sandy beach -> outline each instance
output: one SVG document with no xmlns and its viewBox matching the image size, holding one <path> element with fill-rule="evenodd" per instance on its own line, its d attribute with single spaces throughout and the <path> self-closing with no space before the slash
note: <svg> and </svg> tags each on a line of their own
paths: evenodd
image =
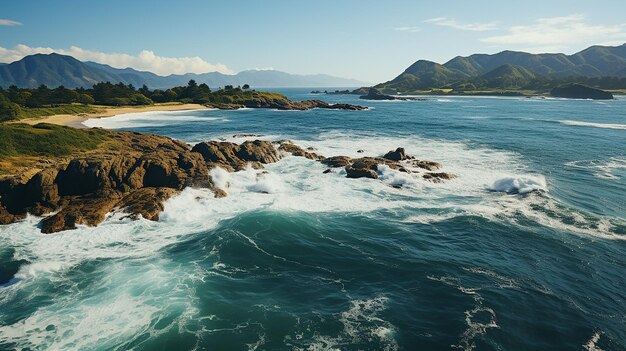
<svg viewBox="0 0 626 351">
<path fill-rule="evenodd" d="M 88 119 L 95 118 L 104 118 L 122 114 L 155 111 L 176 111 L 191 110 L 208 109 L 204 106 L 199 104 L 180 104 L 176 105 L 170 104 L 154 104 L 154 105 L 131 107 L 119 107 L 101 106 L 101 108 L 98 112 L 81 114 L 63 114 L 55 115 L 39 118 L 32 118 L 20 120 L 19 122 L 33 125 L 39 123 L 48 123 L 69 126 L 77 128 L 85 128 L 85 126 L 81 123 Z"/>
</svg>

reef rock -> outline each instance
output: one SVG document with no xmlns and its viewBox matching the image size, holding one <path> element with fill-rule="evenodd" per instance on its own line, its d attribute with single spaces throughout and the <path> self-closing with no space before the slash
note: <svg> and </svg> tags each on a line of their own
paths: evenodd
<svg viewBox="0 0 626 351">
<path fill-rule="evenodd" d="M 107 214 L 118 211 L 125 213 L 132 218 L 142 217 L 149 220 L 158 220 L 165 201 L 187 187 L 202 187 L 213 191 L 216 198 L 227 196 L 225 191 L 216 187 L 209 176 L 209 169 L 220 167 L 228 171 L 242 170 L 250 166 L 257 169 L 266 164 L 278 162 L 285 153 L 318 161 L 329 167 L 324 173 L 330 173 L 332 168 L 344 167 L 347 178 L 363 178 L 378 179 L 381 165 L 411 174 L 410 166 L 431 170 L 438 170 L 442 165 L 432 161 L 416 160 L 401 148 L 389 152 L 382 157 L 362 157 L 353 159 L 346 156 L 337 156 L 326 158 L 287 141 L 275 143 L 258 140 L 244 142 L 240 144 L 214 141 L 202 142 L 192 147 L 184 143 L 162 136 L 129 132 L 106 131 L 109 144 L 95 152 L 71 158 L 59 158 L 48 162 L 40 162 L 34 170 L 0 179 L 0 224 L 8 224 L 22 219 L 29 213 L 44 217 L 41 222 L 42 233 L 52 233 L 75 228 L 79 225 L 95 226 L 104 220 Z M 419 173 L 427 181 L 439 182 L 455 178 L 452 174 L 440 172 Z M 259 172 L 258 177 L 264 177 L 267 172 Z"/>
<path fill-rule="evenodd" d="M 578 99 L 584 99 L 607 100 L 614 99 L 614 95 L 610 92 L 594 88 L 580 84 L 569 84 L 562 86 L 556 87 L 551 90 L 550 95 L 556 97 Z"/>
<path fill-rule="evenodd" d="M 432 182 L 438 183 L 442 182 L 446 180 L 450 180 L 456 178 L 457 176 L 453 174 L 441 172 L 436 173 L 430 172 L 432 173 L 424 173 L 423 178 Z"/>
<path fill-rule="evenodd" d="M 199 153 L 202 157 L 212 168 L 218 166 L 226 169 L 229 171 L 242 170 L 246 168 L 248 164 L 257 169 L 262 167 L 261 164 L 273 163 L 278 161 L 282 157 L 270 141 L 266 141 L 256 140 L 254 141 L 247 141 L 238 146 L 236 143 L 210 141 L 197 144 L 192 148 L 191 152 Z"/>
<path fill-rule="evenodd" d="M 19 175 L 0 180 L 0 224 L 8 224 L 24 218 L 27 213 L 42 216 L 55 212 L 41 220 L 42 233 L 51 233 L 75 228 L 79 225 L 95 226 L 101 222 L 108 213 L 119 210 L 129 214 L 133 218 L 140 216 L 150 220 L 157 220 L 163 208 L 163 202 L 186 187 L 204 187 L 215 191 L 217 197 L 226 195 L 211 183 L 208 176 L 209 169 L 220 166 L 230 171 L 244 169 L 248 163 L 259 169 L 264 164 L 276 162 L 281 159 L 281 155 L 271 142 L 258 140 L 245 142 L 240 145 L 222 142 L 208 142 L 198 144 L 192 148 L 184 143 L 160 136 L 127 132 L 110 132 L 110 136 L 115 142 L 115 150 L 105 150 L 82 157 L 52 163 L 29 178 Z"/>
<path fill-rule="evenodd" d="M 318 154 L 306 151 L 299 146 L 294 144 L 290 142 L 281 142 L 278 150 L 286 152 L 291 154 L 295 156 L 304 157 L 313 160 L 325 160 L 324 156 L 318 155 Z"/>
<path fill-rule="evenodd" d="M 395 161 L 400 161 L 409 159 L 413 158 L 406 154 L 405 149 L 401 147 L 399 147 L 394 151 L 390 151 L 382 157 L 385 159 Z"/>
</svg>

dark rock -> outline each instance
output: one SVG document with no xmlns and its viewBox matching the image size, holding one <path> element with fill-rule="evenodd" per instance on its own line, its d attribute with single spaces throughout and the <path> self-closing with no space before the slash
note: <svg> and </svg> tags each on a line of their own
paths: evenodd
<svg viewBox="0 0 626 351">
<path fill-rule="evenodd" d="M 346 156 L 334 156 L 325 159 L 321 161 L 321 163 L 330 167 L 344 167 L 350 165 L 351 161 L 351 158 Z"/>
<path fill-rule="evenodd" d="M 236 154 L 242 161 L 246 161 L 259 162 L 263 164 L 267 164 L 272 163 L 279 161 L 282 157 L 276 150 L 271 142 L 267 141 L 256 140 L 254 141 L 246 141 L 240 145 L 239 150 Z"/>
<path fill-rule="evenodd" d="M 347 178 L 365 178 L 378 179 L 378 175 L 377 175 L 376 171 L 370 169 L 364 168 L 356 168 L 349 166 L 346 167 Z"/>
<path fill-rule="evenodd" d="M 256 140 L 254 141 L 247 141 L 240 145 L 234 143 L 213 141 L 196 144 L 191 151 L 201 154 L 204 160 L 210 163 L 213 167 L 218 166 L 230 170 L 244 170 L 249 162 L 253 168 L 261 168 L 261 164 L 273 163 L 279 161 L 281 156 L 270 141 L 264 141 Z"/>
<path fill-rule="evenodd" d="M 365 107 L 356 105 L 346 104 L 340 103 L 342 104 L 337 103 L 339 104 L 332 104 L 325 106 L 319 106 L 318 108 L 334 109 L 345 110 L 359 111 L 363 110 L 367 110 L 369 108 Z"/>
<path fill-rule="evenodd" d="M 216 189 L 214 192 L 214 197 L 217 198 L 223 198 L 228 196 L 228 193 L 225 191 L 221 189 Z"/>
<path fill-rule="evenodd" d="M 285 142 L 286 143 L 281 143 L 278 149 L 278 150 L 283 151 L 290 153 L 295 156 L 304 157 L 313 160 L 322 160 L 325 158 L 322 156 L 318 155 L 315 153 L 308 152 L 301 148 L 301 147 L 291 143 Z"/>
<path fill-rule="evenodd" d="M 136 218 L 139 215 L 146 219 L 155 221 L 159 219 L 159 214 L 164 210 L 163 202 L 177 193 L 177 189 L 164 187 L 148 187 L 136 190 L 125 196 L 121 200 L 115 207 L 121 208 L 124 211 L 132 214 L 132 217 Z"/>
<path fill-rule="evenodd" d="M 594 88 L 580 84 L 569 84 L 562 86 L 553 88 L 550 93 L 551 96 L 564 98 L 583 99 L 609 100 L 614 98 L 613 94 L 607 91 L 602 90 Z"/>
<path fill-rule="evenodd" d="M 248 134 L 242 133 L 244 134 L 235 134 L 231 137 L 236 138 L 240 138 L 257 137 L 261 137 L 264 135 L 258 134 Z"/>
<path fill-rule="evenodd" d="M 366 178 L 377 179 L 378 177 L 377 173 L 378 167 L 378 160 L 374 158 L 360 158 L 362 159 L 353 160 L 352 164 L 345 167 L 346 172 L 348 178 Z"/>
<path fill-rule="evenodd" d="M 332 173 L 332 169 L 325 169 L 327 170 L 323 171 L 323 175 L 324 174 Z"/>
<path fill-rule="evenodd" d="M 57 211 L 41 220 L 42 233 L 51 233 L 63 230 L 74 229 L 78 225 L 94 226 L 103 221 L 107 213 L 120 209 L 133 217 L 141 216 L 150 220 L 156 220 L 163 209 L 163 202 L 186 187 L 204 187 L 215 190 L 208 176 L 209 167 L 221 166 L 231 171 L 244 168 L 249 163 L 257 169 L 264 164 L 278 161 L 282 156 L 271 142 L 255 140 L 240 144 L 213 142 L 201 143 L 190 149 L 188 145 L 168 138 L 154 135 L 111 131 L 111 138 L 119 141 L 115 150 L 48 164 L 46 168 L 25 179 L 16 176 L 0 180 L 0 224 L 7 224 L 22 219 L 28 213 L 42 216 Z M 216 194 L 221 197 L 222 192 L 218 190 Z"/>
<path fill-rule="evenodd" d="M 107 214 L 114 211 L 123 211 L 133 218 L 140 216 L 150 220 L 157 220 L 166 200 L 186 187 L 204 187 L 213 191 L 216 198 L 228 195 L 224 190 L 216 189 L 208 175 L 210 168 L 221 167 L 229 171 L 242 170 L 248 165 L 258 169 L 264 164 L 276 162 L 281 159 L 282 152 L 317 160 L 330 167 L 344 167 L 348 178 L 366 178 L 377 179 L 380 165 L 385 165 L 393 169 L 409 173 L 403 161 L 410 158 L 401 147 L 389 153 L 384 157 L 364 157 L 353 159 L 346 156 L 325 157 L 306 151 L 293 143 L 282 141 L 277 149 L 270 141 L 247 141 L 241 144 L 214 141 L 199 143 L 192 148 L 181 142 L 155 135 L 110 131 L 110 138 L 120 143 L 111 148 L 69 159 L 60 159 L 47 163 L 39 162 L 37 168 L 20 175 L 0 179 L 0 224 L 8 224 L 22 219 L 29 213 L 39 216 L 46 216 L 41 222 L 42 233 L 51 233 L 75 228 L 79 225 L 95 226 L 103 220 Z M 435 182 L 454 179 L 454 174 L 430 172 L 422 175 L 424 179 Z M 411 164 L 431 170 L 442 167 L 437 162 L 413 160 Z M 257 176 L 262 176 L 267 172 L 259 172 Z M 323 173 L 332 173 L 330 168 Z"/>
<path fill-rule="evenodd" d="M 245 163 L 235 155 L 239 148 L 239 147 L 236 143 L 209 141 L 211 142 L 203 142 L 195 145 L 191 151 L 200 154 L 207 163 L 211 163 L 213 167 L 219 166 L 230 171 L 236 169 L 240 170 L 245 168 Z"/>
<path fill-rule="evenodd" d="M 378 163 L 376 159 L 372 158 L 363 158 L 361 159 L 357 159 L 352 161 L 351 167 L 357 169 L 370 169 L 376 171 L 378 170 Z"/>
<path fill-rule="evenodd" d="M 0 225 L 3 225 L 10 224 L 25 218 L 26 214 L 25 213 L 21 214 L 15 214 L 9 213 L 7 209 L 3 206 L 0 203 Z"/>
<path fill-rule="evenodd" d="M 426 170 L 432 171 L 437 170 L 442 168 L 442 165 L 439 163 L 431 161 L 420 160 L 416 160 L 412 162 L 413 165 L 423 169 L 428 169 Z"/>
<path fill-rule="evenodd" d="M 111 192 L 103 196 L 97 196 L 93 195 L 89 196 L 77 197 L 67 199 L 67 203 L 63 205 L 60 211 L 53 215 L 44 218 L 41 223 L 41 229 L 42 233 L 52 233 L 65 230 L 76 229 L 76 224 L 81 224 L 91 226 L 95 226 L 104 220 L 106 214 L 112 211 L 119 201 L 120 194 L 115 192 Z"/>
<path fill-rule="evenodd" d="M 368 108 L 366 107 L 348 104 L 330 104 L 320 100 L 291 101 L 285 97 L 275 96 L 277 97 L 259 96 L 257 98 L 249 100 L 241 101 L 238 103 L 231 104 L 213 103 L 206 104 L 207 107 L 228 110 L 243 108 L 271 108 L 281 110 L 307 110 L 315 108 L 350 110 L 364 110 Z"/>
<path fill-rule="evenodd" d="M 388 153 L 383 156 L 383 158 L 394 161 L 400 161 L 408 159 L 409 159 L 413 158 L 407 155 L 406 154 L 405 149 L 401 147 L 400 147 L 393 151 L 389 151 Z"/>
<path fill-rule="evenodd" d="M 371 100 L 396 100 L 396 98 L 392 96 L 388 95 L 385 95 L 381 93 L 376 89 L 371 87 L 366 95 L 362 95 L 361 94 L 360 99 Z"/>
<path fill-rule="evenodd" d="M 432 182 L 439 183 L 445 180 L 450 180 L 456 178 L 457 176 L 453 174 L 440 172 L 438 173 L 430 172 L 432 173 L 424 173 L 423 178 Z"/>
</svg>

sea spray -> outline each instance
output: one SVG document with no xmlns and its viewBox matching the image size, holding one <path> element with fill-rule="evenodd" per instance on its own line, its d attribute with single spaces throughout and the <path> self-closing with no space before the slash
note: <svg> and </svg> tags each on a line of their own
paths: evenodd
<svg viewBox="0 0 626 351">
<path fill-rule="evenodd" d="M 535 191 L 547 191 L 547 186 L 545 178 L 543 176 L 525 175 L 517 176 L 506 177 L 496 180 L 490 187 L 491 190 L 498 192 L 504 192 L 510 194 L 526 194 Z"/>
</svg>

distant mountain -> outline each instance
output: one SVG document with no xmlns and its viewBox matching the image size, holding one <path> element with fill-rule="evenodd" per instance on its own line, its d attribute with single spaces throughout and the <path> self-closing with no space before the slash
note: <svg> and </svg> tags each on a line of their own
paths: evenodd
<svg viewBox="0 0 626 351">
<path fill-rule="evenodd" d="M 486 73 L 475 80 L 479 82 L 479 85 L 491 88 L 516 89 L 524 86 L 528 84 L 538 76 L 532 72 L 520 66 L 509 64 L 505 64 L 494 69 Z"/>
<path fill-rule="evenodd" d="M 468 78 L 470 76 L 458 70 L 448 68 L 440 64 L 424 60 L 419 60 L 409 67 L 399 76 L 393 80 L 384 84 L 384 88 L 399 91 L 415 90 L 416 89 L 434 87 L 441 87 L 454 82 Z"/>
<path fill-rule="evenodd" d="M 19 87 L 32 88 L 44 84 L 50 87 L 56 87 L 62 85 L 68 88 L 83 87 L 87 88 L 98 82 L 108 81 L 114 83 L 121 82 L 139 87 L 145 84 L 152 89 L 157 88 L 162 89 L 185 84 L 192 78 L 199 83 L 205 83 L 212 87 L 222 87 L 226 85 L 239 85 L 248 84 L 253 88 L 306 87 L 349 87 L 362 86 L 368 84 L 361 81 L 320 74 L 316 75 L 295 75 L 274 70 L 251 70 L 232 75 L 228 75 L 216 72 L 200 74 L 191 74 L 160 76 L 151 72 L 139 71 L 131 68 L 119 69 L 103 64 L 92 62 L 82 62 L 70 56 L 55 54 L 35 54 L 9 64 L 0 64 L 0 86 L 5 88 L 11 85 L 15 85 Z"/>
<path fill-rule="evenodd" d="M 44 84 L 50 87 L 55 87 L 61 85 L 68 87 L 90 86 L 101 81 L 118 81 L 119 77 L 89 66 L 69 56 L 53 54 L 47 55 L 37 54 L 25 57 L 21 60 L 5 65 L 0 66 L 0 86 L 7 87 L 11 85 L 16 85 L 20 87 L 35 87 Z"/>
<path fill-rule="evenodd" d="M 626 78 L 626 44 L 617 47 L 603 46 L 594 46 L 572 55 L 558 54 L 534 54 L 512 51 L 504 51 L 493 55 L 483 54 L 476 54 L 466 57 L 458 56 L 442 65 L 429 61 L 419 60 L 394 79 L 388 82 L 375 85 L 380 90 L 388 93 L 397 92 L 407 92 L 427 89 L 447 87 L 451 85 L 463 83 L 499 88 L 509 88 L 520 87 L 529 82 L 545 77 L 552 79 L 562 79 L 568 77 L 598 78 L 603 77 Z"/>
</svg>

